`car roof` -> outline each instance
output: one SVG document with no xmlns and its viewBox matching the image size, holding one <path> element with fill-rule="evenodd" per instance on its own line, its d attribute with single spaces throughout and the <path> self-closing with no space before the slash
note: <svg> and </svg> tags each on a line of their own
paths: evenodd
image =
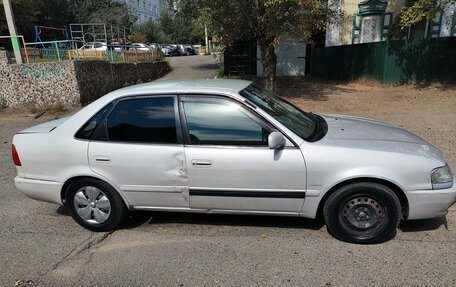
<svg viewBox="0 0 456 287">
<path fill-rule="evenodd" d="M 141 95 L 155 93 L 183 93 L 187 94 L 198 93 L 204 93 L 225 94 L 227 93 L 232 94 L 236 94 L 243 89 L 251 84 L 252 82 L 244 80 L 224 79 L 202 79 L 198 80 L 187 80 L 165 81 L 145 83 L 119 89 L 106 95 L 111 100 L 115 98 L 132 95 Z"/>
</svg>

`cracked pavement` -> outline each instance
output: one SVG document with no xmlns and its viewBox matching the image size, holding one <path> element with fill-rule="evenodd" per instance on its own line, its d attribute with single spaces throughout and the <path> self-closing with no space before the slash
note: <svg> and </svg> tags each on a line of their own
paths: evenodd
<svg viewBox="0 0 456 287">
<path fill-rule="evenodd" d="M 275 286 L 279 285 L 296 286 L 456 286 L 456 206 L 451 207 L 449 215 L 443 218 L 402 223 L 395 238 L 383 244 L 366 246 L 343 243 L 334 239 L 328 234 L 324 225 L 320 221 L 294 218 L 278 217 L 137 212 L 131 215 L 120 229 L 111 232 L 95 233 L 86 230 L 75 223 L 64 207 L 28 199 L 15 189 L 13 179 L 15 172 L 10 153 L 11 140 L 14 133 L 46 119 L 34 120 L 31 116 L 13 120 L 3 118 L 0 112 L 1 166 L 0 217 L 0 286 L 13 286 L 17 280 L 32 280 L 34 286 L 116 286 L 120 285 L 161 286 Z M 455 114 L 448 113 L 456 106 L 456 97 L 439 116 L 454 121 Z M 450 166 L 456 167 L 456 155 L 448 152 L 455 145 L 439 146 L 449 155 Z M 454 142 L 456 133 L 452 130 L 446 134 L 448 142 Z M 437 134 L 424 134 L 430 141 Z M 202 61 L 198 57 L 186 61 Z M 448 131 L 449 126 L 442 126 L 443 130 Z M 439 132 L 438 127 L 432 133 Z"/>
</svg>

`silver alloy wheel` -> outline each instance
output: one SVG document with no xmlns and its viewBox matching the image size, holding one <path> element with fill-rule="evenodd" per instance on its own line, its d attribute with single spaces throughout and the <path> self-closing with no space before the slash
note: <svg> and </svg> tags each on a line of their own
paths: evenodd
<svg viewBox="0 0 456 287">
<path fill-rule="evenodd" d="M 108 198 L 99 188 L 92 186 L 84 186 L 77 191 L 75 195 L 73 200 L 75 209 L 80 218 L 84 220 L 89 223 L 95 224 L 99 224 L 105 222 L 109 217 L 111 213 L 111 204 Z"/>
<path fill-rule="evenodd" d="M 380 203 L 373 199 L 369 197 L 364 196 L 360 196 L 351 199 L 347 201 L 343 207 L 343 211 L 341 214 L 346 224 L 351 228 L 358 230 L 368 230 L 375 227 L 382 221 L 385 216 L 385 209 Z"/>
</svg>

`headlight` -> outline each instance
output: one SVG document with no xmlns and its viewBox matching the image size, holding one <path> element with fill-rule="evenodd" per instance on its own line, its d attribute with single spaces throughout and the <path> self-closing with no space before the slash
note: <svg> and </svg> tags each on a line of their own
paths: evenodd
<svg viewBox="0 0 456 287">
<path fill-rule="evenodd" d="M 451 188 L 453 184 L 453 177 L 450 169 L 448 165 L 445 165 L 445 166 L 434 169 L 431 173 L 431 180 L 433 189 L 440 189 Z"/>
</svg>

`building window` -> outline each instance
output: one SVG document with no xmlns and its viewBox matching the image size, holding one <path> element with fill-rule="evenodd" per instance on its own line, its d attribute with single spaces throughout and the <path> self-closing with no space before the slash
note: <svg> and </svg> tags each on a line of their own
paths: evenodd
<svg viewBox="0 0 456 287">
<path fill-rule="evenodd" d="M 441 26 L 442 22 L 442 14 L 441 12 L 437 12 L 433 20 L 429 22 L 428 32 L 426 36 L 429 38 L 438 38 L 440 35 Z"/>
<path fill-rule="evenodd" d="M 392 22 L 393 14 L 385 12 L 388 2 L 383 0 L 367 0 L 369 1 L 362 2 L 358 5 L 359 9 L 359 14 L 354 15 L 352 39 L 352 44 L 377 42 L 387 39 L 387 35 Z"/>
<path fill-rule="evenodd" d="M 360 42 L 363 43 L 377 42 L 380 41 L 380 33 L 381 25 L 380 21 L 381 19 L 380 15 L 373 15 L 369 16 L 366 16 L 362 17 L 361 29 L 360 34 Z"/>
<path fill-rule="evenodd" d="M 451 30 L 451 36 L 455 36 L 456 38 L 456 10 L 453 15 L 453 18 Z"/>
</svg>

